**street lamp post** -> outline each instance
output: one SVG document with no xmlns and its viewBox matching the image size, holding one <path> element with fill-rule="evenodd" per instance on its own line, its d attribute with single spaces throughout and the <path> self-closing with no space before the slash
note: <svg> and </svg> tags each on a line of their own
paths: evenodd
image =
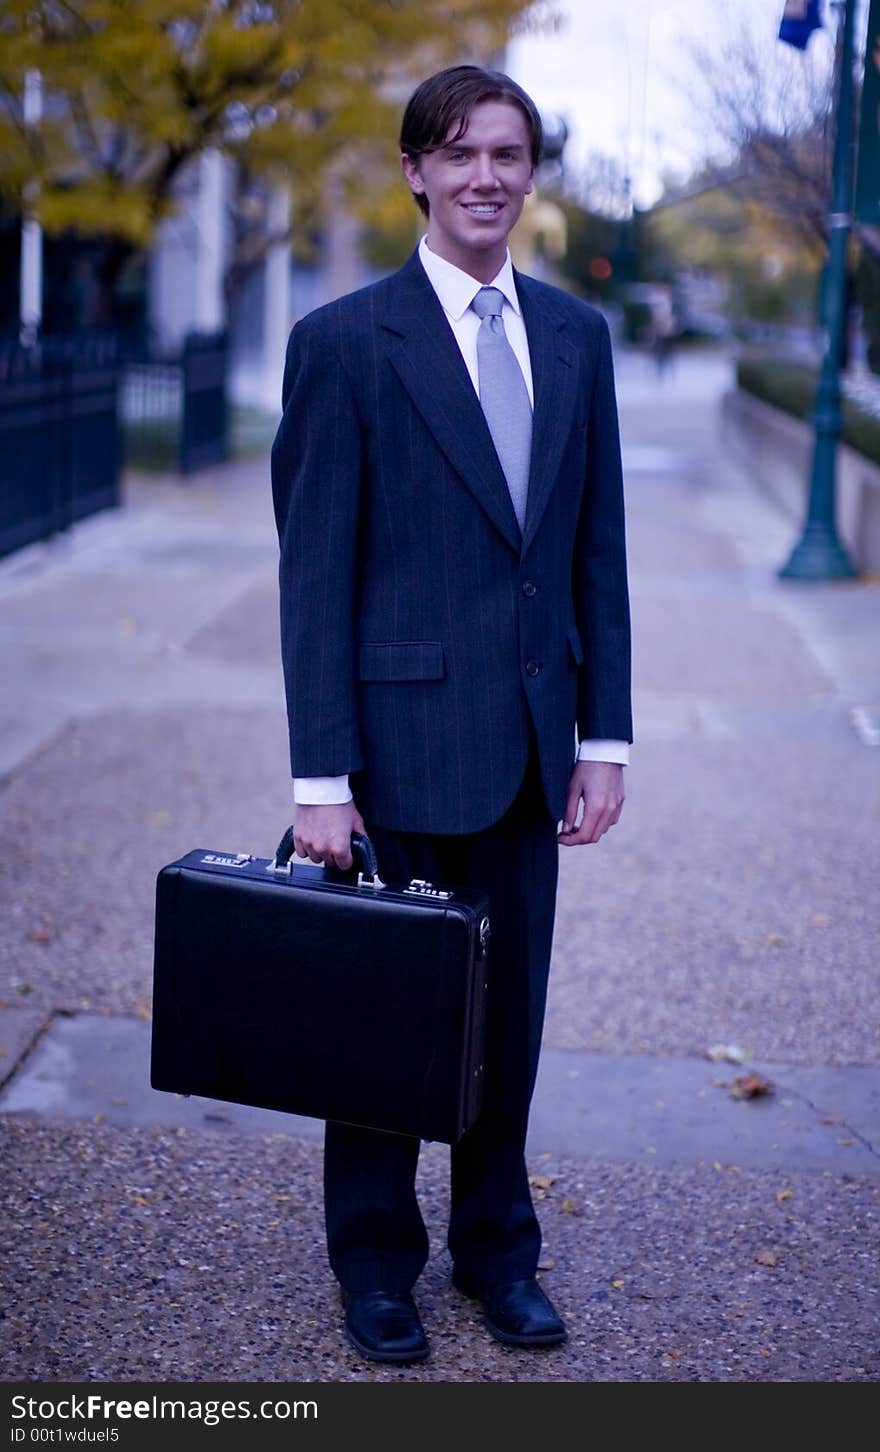
<svg viewBox="0 0 880 1452">
<path fill-rule="evenodd" d="M 782 578 L 813 581 L 852 578 L 856 572 L 835 530 L 835 477 L 837 444 L 842 428 L 841 397 L 839 374 L 847 307 L 846 266 L 847 242 L 851 223 L 853 156 L 853 37 L 856 0 L 843 0 L 844 10 L 833 161 L 832 207 L 829 219 L 829 247 L 823 275 L 822 295 L 824 302 L 821 332 L 824 348 L 813 416 L 815 439 L 808 509 L 803 534 L 779 574 Z"/>
</svg>

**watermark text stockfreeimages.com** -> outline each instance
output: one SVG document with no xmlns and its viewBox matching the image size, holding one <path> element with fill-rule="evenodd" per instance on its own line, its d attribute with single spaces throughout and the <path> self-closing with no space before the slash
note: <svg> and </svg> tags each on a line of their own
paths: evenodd
<svg viewBox="0 0 880 1452">
<path fill-rule="evenodd" d="M 244 1420 L 275 1420 L 318 1419 L 318 1402 L 311 1400 L 295 1401 L 268 1399 L 253 1401 L 249 1398 L 234 1400 L 187 1398 L 165 1398 L 155 1395 L 136 1399 L 107 1397 L 93 1392 L 87 1395 L 66 1395 L 59 1398 L 14 1395 L 11 1400 L 11 1418 L 14 1424 L 24 1423 L 29 1425 L 12 1425 L 11 1438 L 12 1442 L 41 1441 L 117 1440 L 116 1429 L 106 1427 L 104 1438 L 94 1434 L 84 1437 L 85 1425 L 76 1429 L 71 1424 L 100 1421 L 200 1421 L 206 1426 L 216 1426 L 225 1421 Z M 54 1422 L 69 1424 L 54 1427 L 45 1424 Z"/>
</svg>

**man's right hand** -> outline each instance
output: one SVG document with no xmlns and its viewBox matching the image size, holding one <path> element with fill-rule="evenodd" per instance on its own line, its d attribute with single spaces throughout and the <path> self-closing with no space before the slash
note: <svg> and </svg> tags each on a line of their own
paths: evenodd
<svg viewBox="0 0 880 1452">
<path fill-rule="evenodd" d="M 297 805 L 295 809 L 294 840 L 296 855 L 319 864 L 326 863 L 342 869 L 350 868 L 353 862 L 350 839 L 352 831 L 363 834 L 366 830 L 364 822 L 353 800 L 344 803 L 325 805 Z"/>
</svg>

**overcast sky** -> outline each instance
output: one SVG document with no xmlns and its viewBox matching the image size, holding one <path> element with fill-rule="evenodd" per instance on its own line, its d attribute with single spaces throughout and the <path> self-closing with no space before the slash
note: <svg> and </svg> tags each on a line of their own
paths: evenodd
<svg viewBox="0 0 880 1452">
<path fill-rule="evenodd" d="M 777 40 L 785 0 L 633 0 L 557 0 L 556 8 L 565 18 L 557 34 L 519 39 L 508 48 L 507 70 L 533 95 L 542 112 L 562 113 L 570 126 L 570 138 L 566 151 L 567 170 L 574 174 L 591 150 L 615 155 L 628 164 L 636 204 L 647 205 L 660 194 L 660 173 L 671 168 L 686 176 L 707 152 L 705 123 L 693 106 L 695 79 L 687 48 L 692 41 L 711 42 L 732 12 L 741 17 L 768 50 L 770 63 L 781 50 L 795 65 L 801 58 L 797 51 Z M 814 33 L 809 50 L 831 56 L 830 31 Z M 828 0 L 822 0 L 821 14 L 828 15 Z"/>
</svg>

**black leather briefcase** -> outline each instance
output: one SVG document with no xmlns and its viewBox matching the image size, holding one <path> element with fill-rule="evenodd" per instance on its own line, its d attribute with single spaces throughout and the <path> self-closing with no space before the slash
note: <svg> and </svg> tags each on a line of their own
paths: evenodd
<svg viewBox="0 0 880 1452">
<path fill-rule="evenodd" d="M 293 837 L 289 828 L 273 860 L 198 850 L 161 869 L 157 879 L 151 1077 L 153 1088 L 237 1102 L 453 1143 L 473 1124 L 481 1104 L 489 930 L 489 898 L 477 892 L 452 892 L 419 879 L 391 887 L 380 880 L 370 839 L 351 834 L 361 870 L 348 874 L 292 859 Z"/>
</svg>

